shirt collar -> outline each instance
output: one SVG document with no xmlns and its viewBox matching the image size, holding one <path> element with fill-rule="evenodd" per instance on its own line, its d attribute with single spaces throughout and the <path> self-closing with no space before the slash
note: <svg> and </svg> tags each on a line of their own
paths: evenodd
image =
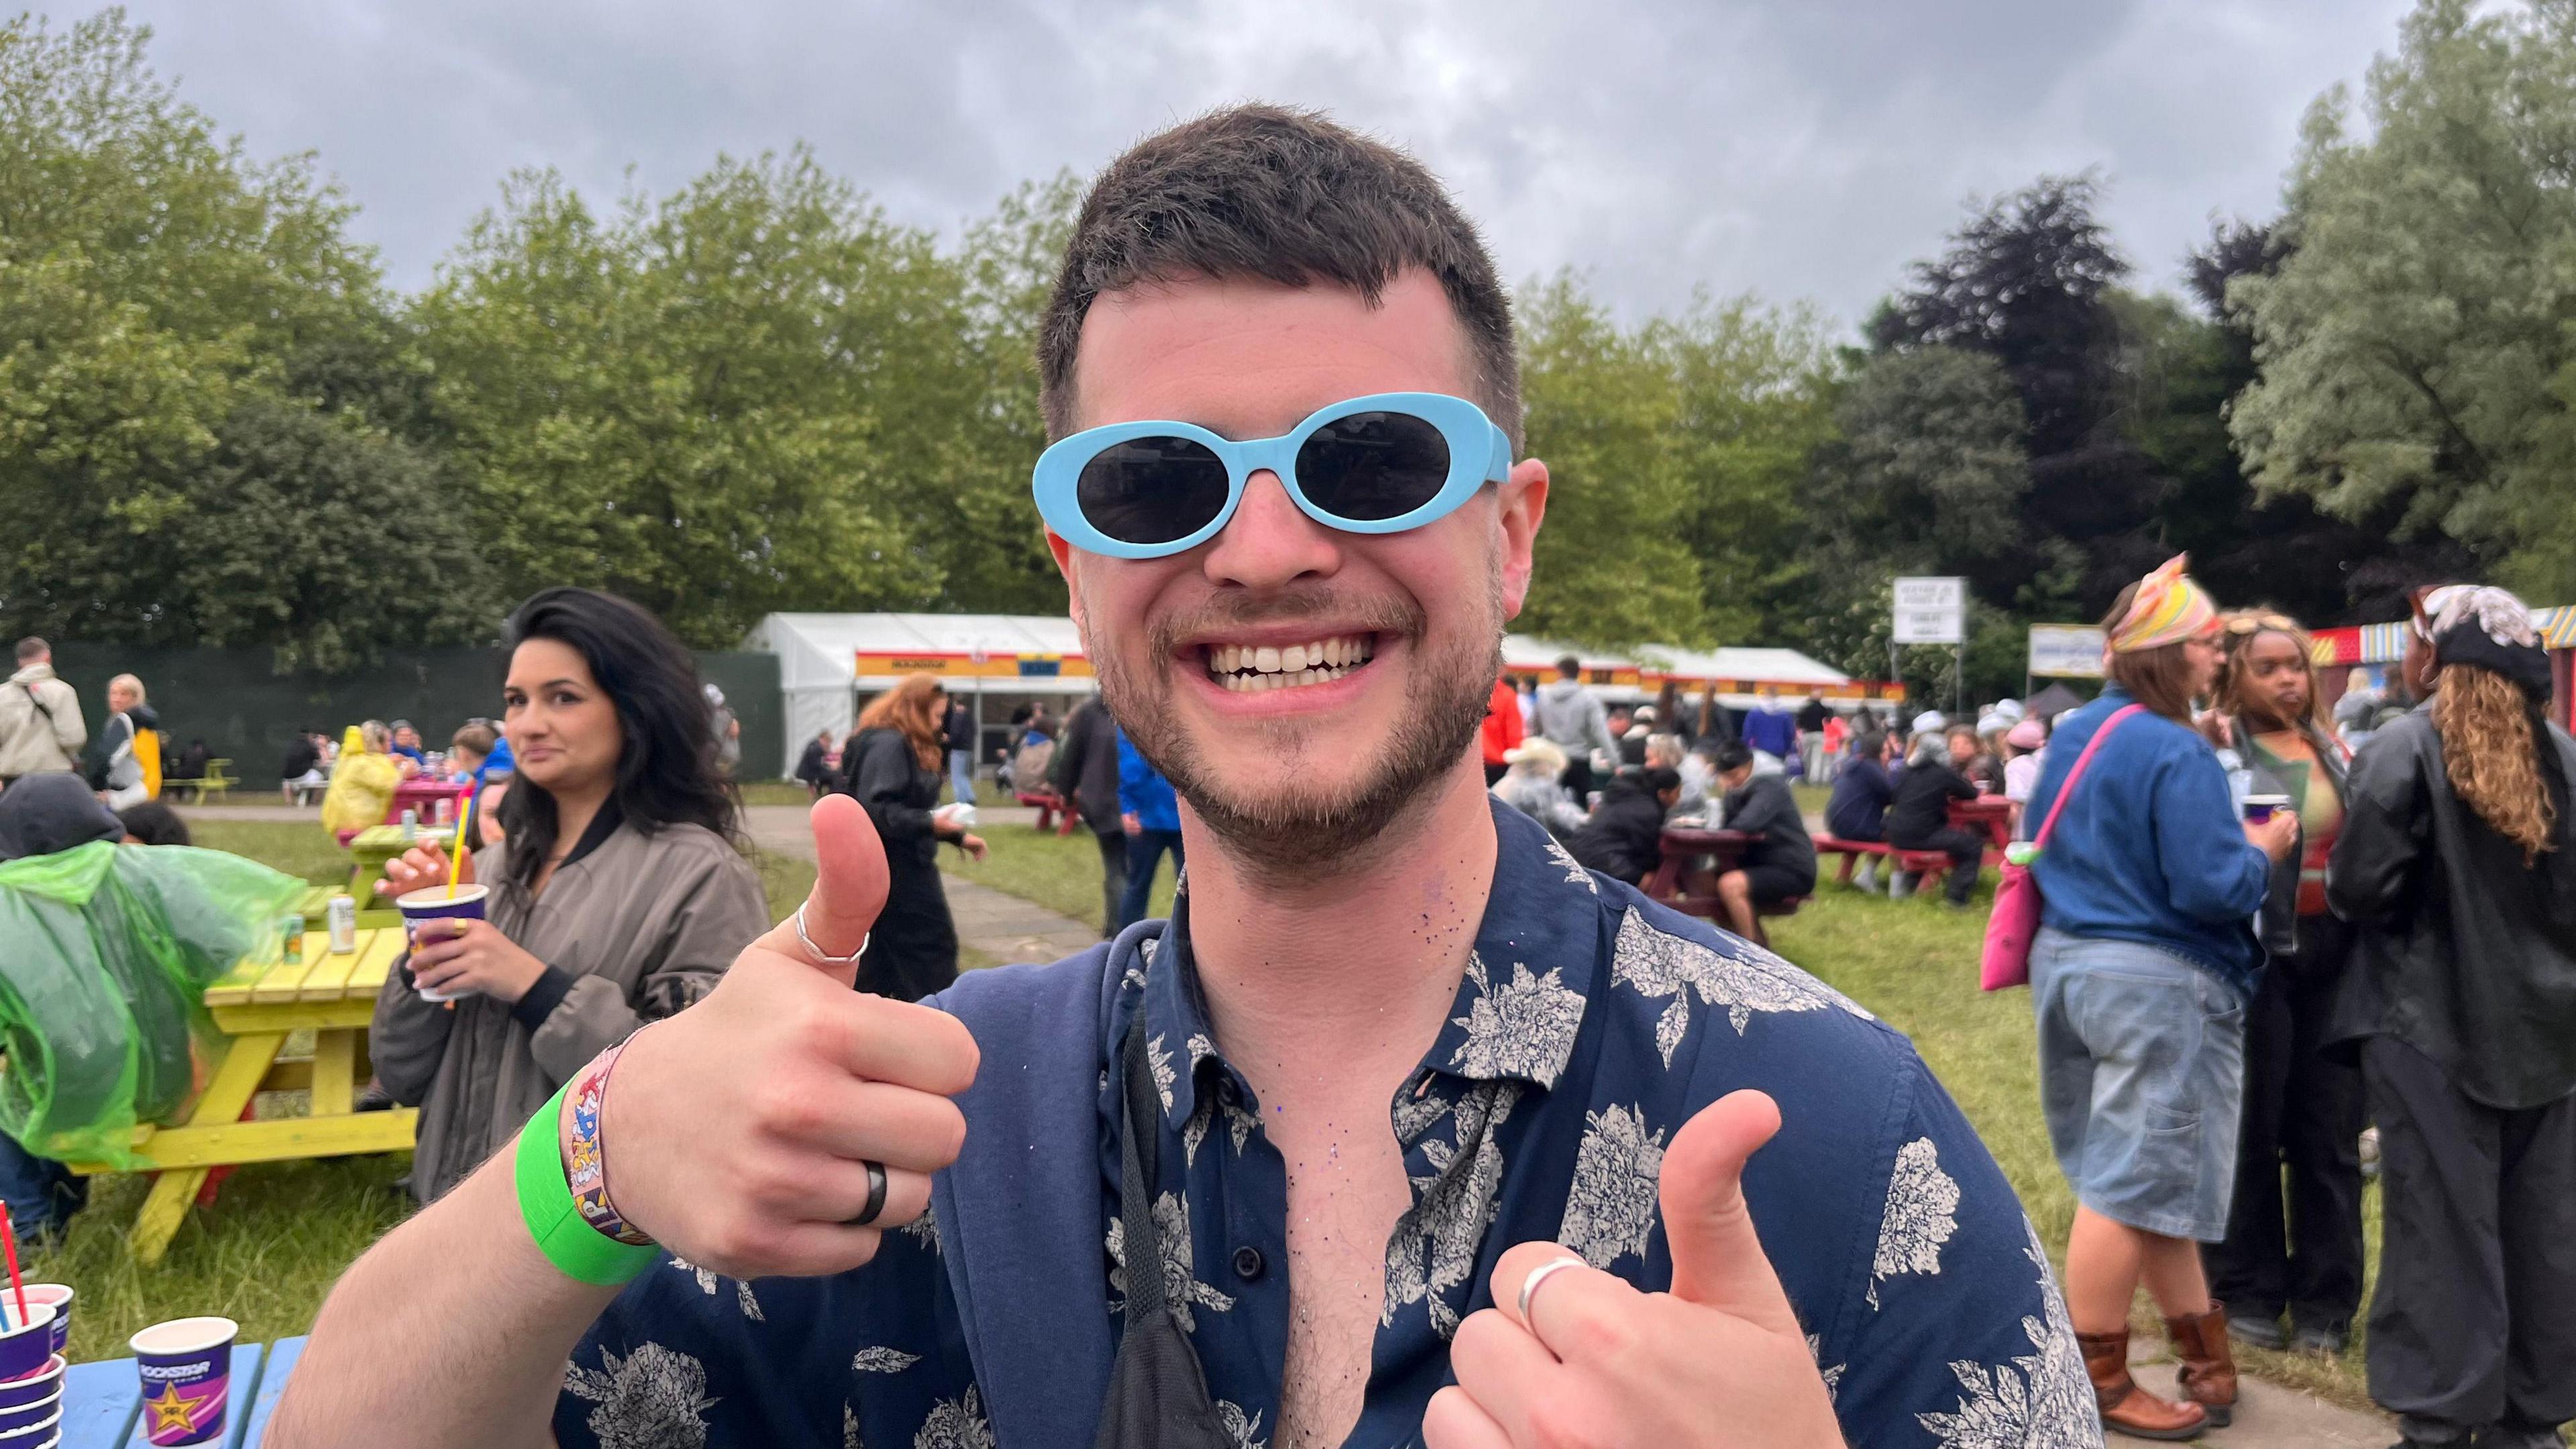
<svg viewBox="0 0 2576 1449">
<path fill-rule="evenodd" d="M 1415 1076 L 1429 1071 L 1470 1080 L 1516 1079 L 1546 1089 L 1565 1071 L 1599 970 L 1604 938 L 1599 882 L 1538 824 L 1515 808 L 1491 801 L 1498 848 L 1491 891 L 1453 1007 Z M 1233 1074 L 1216 1049 L 1187 934 L 1187 892 L 1184 886 L 1163 937 L 1139 941 L 1149 1061 L 1169 1126 L 1178 1132 L 1195 1114 L 1203 1069 Z"/>
</svg>

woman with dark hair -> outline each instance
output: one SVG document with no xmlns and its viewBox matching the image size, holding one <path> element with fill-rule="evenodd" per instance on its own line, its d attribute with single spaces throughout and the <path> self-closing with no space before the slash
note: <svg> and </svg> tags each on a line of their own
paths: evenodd
<svg viewBox="0 0 2576 1449">
<path fill-rule="evenodd" d="M 2328 900 L 2356 928 L 2354 962 L 2334 1016 L 2335 1045 L 2357 1053 L 2380 1134 L 2385 1238 L 2367 1338 L 2370 1395 L 2399 1418 L 2407 1445 L 2556 1446 L 2559 1423 L 2576 1417 L 2576 950 L 2575 740 L 2544 717 L 2551 670 L 2527 609 L 2505 590 L 2455 585 L 2419 594 L 2403 671 L 2409 693 L 2430 701 L 2376 731 L 2352 768 L 2348 814 L 2331 860 Z"/>
<path fill-rule="evenodd" d="M 914 1002 L 955 982 L 958 940 L 935 862 L 939 842 L 951 841 L 979 861 L 985 856 L 985 842 L 966 831 L 951 812 L 936 812 L 949 699 L 933 675 L 914 673 L 866 706 L 845 753 L 842 789 L 865 806 L 884 846 L 890 878 L 886 905 L 872 928 L 854 981 L 857 989 Z"/>
<path fill-rule="evenodd" d="M 2029 952 L 2044 1111 L 2056 1159 L 2078 1197 L 2063 1279 L 2068 1306 L 2106 1426 L 2141 1438 L 2184 1439 L 2231 1419 L 2237 1378 L 2221 1307 L 2210 1298 L 2197 1245 L 2224 1237 L 2237 1157 L 2245 1010 L 2263 958 L 2250 923 L 2265 898 L 2273 862 L 2289 856 L 2297 818 L 2284 810 L 2258 826 L 2242 823 L 2216 752 L 2192 726 L 2192 701 L 2207 691 L 2220 664 L 2218 613 L 2177 557 L 2121 593 L 2105 621 L 2107 686 L 2098 700 L 2060 719 L 2028 808 L 2047 840 L 2031 869 L 2042 893 L 2042 925 Z M 2171 1402 L 2137 1385 L 2128 1373 L 2129 1309 L 2142 1280 L 2163 1315 L 2178 1358 L 2184 1403 Z M 2048 823 L 2076 763 L 2092 755 L 2051 827 Z"/>
<path fill-rule="evenodd" d="M 2341 1353 L 2362 1295 L 2364 1266 L 2360 1140 L 2366 1117 L 2359 1072 L 2324 1052 L 2331 1006 L 2350 950 L 2350 929 L 2327 908 L 2326 865 L 2344 824 L 2347 755 L 2331 728 L 2316 681 L 2311 639 L 2295 622 L 2274 612 L 2229 618 L 2212 714 L 2203 721 L 2214 742 L 2238 757 L 2252 793 L 2283 798 L 2302 835 L 2295 857 L 2275 864 L 2260 928 L 2269 961 L 2247 1010 L 2243 1099 L 2236 1190 L 2224 1241 L 2203 1249 L 2212 1292 L 2227 1305 L 2230 1334 L 2259 1348 Z"/>
<path fill-rule="evenodd" d="M 717 745 L 692 656 L 651 614 L 620 597 L 560 587 L 535 594 L 509 619 L 503 726 L 517 772 L 495 815 L 503 838 L 471 855 L 464 879 L 488 886 L 484 919 L 425 928 L 378 996 L 370 1044 L 381 1083 L 397 1102 L 421 1107 L 412 1187 L 424 1203 L 440 1196 L 506 1141 L 578 1069 L 607 1047 L 704 997 L 737 954 L 770 924 L 758 876 L 736 849 L 737 799 L 717 768 Z M 445 882 L 448 857 L 432 844 L 388 864 L 386 895 Z"/>
</svg>

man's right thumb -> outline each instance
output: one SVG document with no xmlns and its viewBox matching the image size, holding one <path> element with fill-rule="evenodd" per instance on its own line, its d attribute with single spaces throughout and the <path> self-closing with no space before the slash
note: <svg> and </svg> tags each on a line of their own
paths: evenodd
<svg viewBox="0 0 2576 1449">
<path fill-rule="evenodd" d="M 882 843 L 866 810 L 848 795 L 830 794 L 817 801 L 810 816 L 817 866 L 816 880 L 804 906 L 805 932 L 815 950 L 835 957 L 856 953 L 883 909 L 889 892 L 889 872 Z M 812 956 L 794 937 L 793 922 L 783 923 L 788 940 L 780 949 L 812 960 Z M 818 968 L 846 980 L 855 978 L 856 964 L 818 964 Z"/>
</svg>

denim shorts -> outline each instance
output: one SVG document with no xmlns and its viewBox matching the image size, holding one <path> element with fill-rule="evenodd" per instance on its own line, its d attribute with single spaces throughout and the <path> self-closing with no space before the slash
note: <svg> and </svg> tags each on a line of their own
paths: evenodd
<svg viewBox="0 0 2576 1449">
<path fill-rule="evenodd" d="M 2119 1223 L 2166 1236 L 2214 1243 L 2225 1236 L 2237 1154 L 2244 1069 L 2245 1000 L 2239 989 L 2182 956 L 2148 945 L 2112 939 L 2081 938 L 2043 927 L 2030 951 L 2043 1110 L 2057 1162 L 2083 1204 Z"/>
</svg>

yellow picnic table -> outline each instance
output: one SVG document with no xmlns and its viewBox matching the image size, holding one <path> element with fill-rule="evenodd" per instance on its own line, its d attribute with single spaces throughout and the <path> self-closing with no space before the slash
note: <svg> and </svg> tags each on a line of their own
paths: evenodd
<svg viewBox="0 0 2576 1449">
<path fill-rule="evenodd" d="M 298 961 L 246 960 L 206 989 L 203 999 L 228 1044 L 183 1125 L 137 1127 L 134 1148 L 145 1170 L 159 1172 L 128 1238 L 143 1263 L 159 1262 L 212 1167 L 411 1149 L 418 1111 L 407 1107 L 360 1114 L 353 1109 L 359 1088 L 372 1074 L 364 1039 L 378 993 L 405 941 L 401 927 L 360 929 L 352 954 L 332 954 L 325 928 L 306 931 Z M 256 1092 L 310 1089 L 309 1114 L 241 1121 Z M 310 1059 L 279 1059 L 290 1033 L 310 1029 L 315 1035 Z M 83 1174 L 128 1170 L 94 1162 L 72 1166 Z M 307 922 L 318 928 L 326 924 L 320 910 L 310 910 Z"/>
</svg>

